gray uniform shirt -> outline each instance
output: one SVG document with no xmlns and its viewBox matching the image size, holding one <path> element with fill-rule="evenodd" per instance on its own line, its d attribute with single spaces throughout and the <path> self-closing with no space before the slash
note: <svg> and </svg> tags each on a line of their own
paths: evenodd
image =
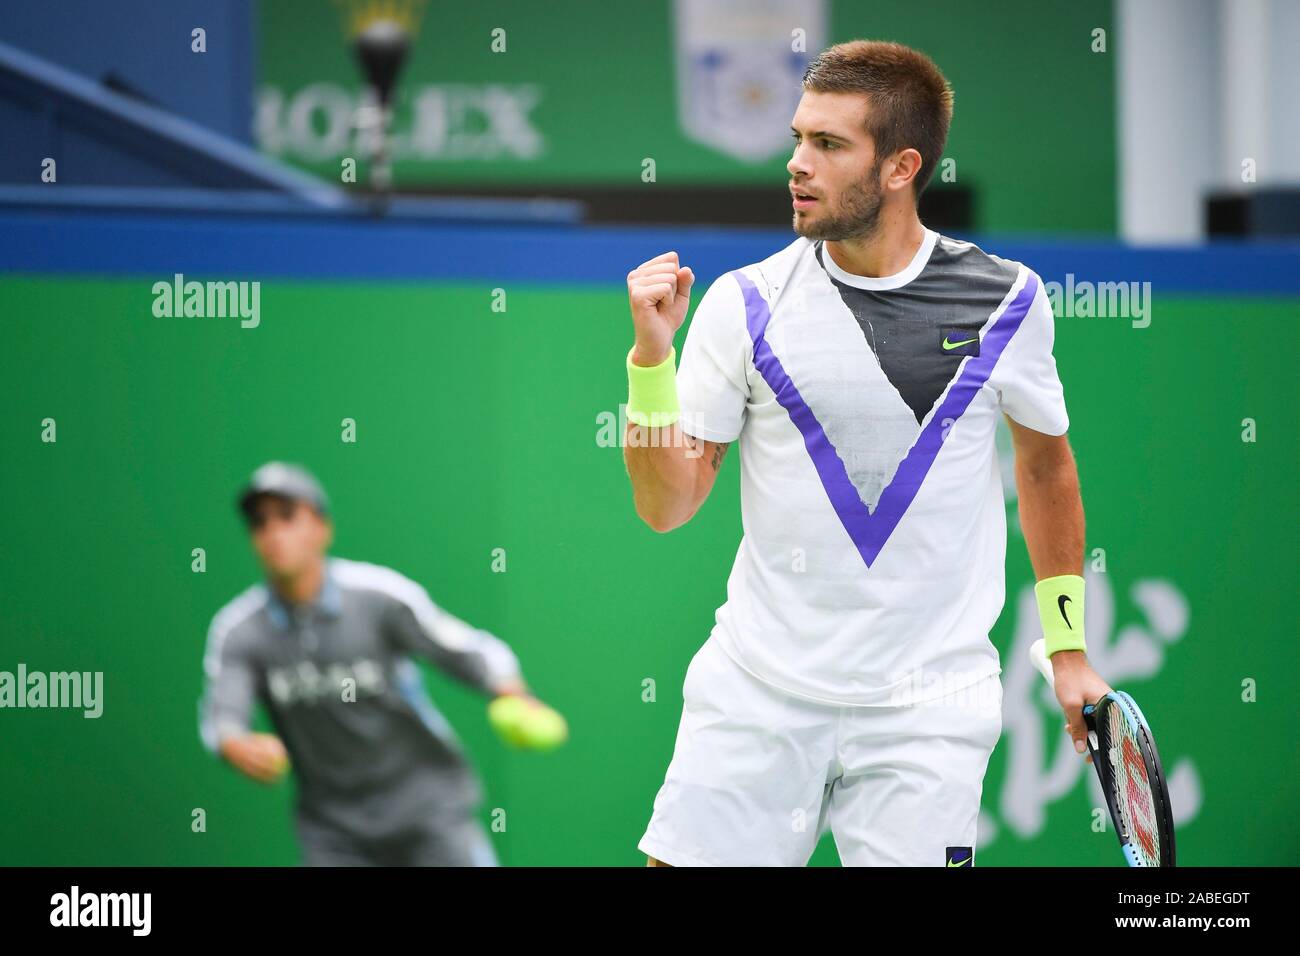
<svg viewBox="0 0 1300 956">
<path fill-rule="evenodd" d="M 311 605 L 287 606 L 268 586 L 256 584 L 221 609 L 211 623 L 204 661 L 206 684 L 200 704 L 200 733 L 206 747 L 215 753 L 223 736 L 249 732 L 254 702 L 262 702 L 291 757 L 298 784 L 298 813 L 306 820 L 363 839 L 389 837 L 424 825 L 444 813 L 472 808 L 482 800 L 482 788 L 455 734 L 426 694 L 411 655 L 427 658 L 462 681 L 487 693 L 520 673 L 517 658 L 502 641 L 439 608 L 420 585 L 387 567 L 328 557 L 323 591 Z"/>
</svg>

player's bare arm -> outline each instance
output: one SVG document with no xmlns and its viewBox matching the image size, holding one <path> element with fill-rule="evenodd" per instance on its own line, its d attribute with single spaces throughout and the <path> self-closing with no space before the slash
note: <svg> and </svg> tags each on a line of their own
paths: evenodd
<svg viewBox="0 0 1300 956">
<path fill-rule="evenodd" d="M 1085 535 L 1085 521 L 1076 463 L 1066 435 L 1050 436 L 1020 425 L 1008 416 L 1015 453 L 1015 476 L 1022 528 L 1036 580 L 1057 576 L 1081 574 Z M 1081 708 L 1112 690 L 1092 669 L 1083 651 L 1065 650 L 1052 655 L 1056 694 L 1068 719 L 1066 727 L 1079 753 L 1086 753 L 1086 730 Z"/>
<path fill-rule="evenodd" d="M 625 461 L 632 484 L 636 512 L 655 532 L 668 532 L 688 522 L 707 499 L 730 443 L 716 443 L 684 435 L 677 424 L 656 431 L 663 434 L 651 436 L 652 429 L 629 422 L 626 436 Z"/>
<path fill-rule="evenodd" d="M 692 518 L 708 496 L 729 445 L 686 436 L 677 421 L 661 428 L 628 421 L 623 454 L 633 489 L 636 512 L 654 531 L 667 532 L 684 524 Z M 694 276 L 690 268 L 681 266 L 676 252 L 665 253 L 643 263 L 627 275 L 628 293 L 635 334 L 631 363 L 645 368 L 660 365 L 671 357 L 673 339 L 687 315 Z"/>
</svg>

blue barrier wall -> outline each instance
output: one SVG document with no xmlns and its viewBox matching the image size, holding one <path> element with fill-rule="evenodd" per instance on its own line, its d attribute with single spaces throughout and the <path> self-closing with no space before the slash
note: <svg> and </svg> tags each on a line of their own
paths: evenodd
<svg viewBox="0 0 1300 956">
<path fill-rule="evenodd" d="M 35 273 L 133 274 L 177 271 L 217 275 L 376 279 L 494 279 L 549 283 L 622 283 L 629 268 L 663 251 L 676 250 L 703 281 L 766 257 L 795 239 L 791 231 L 682 227 L 657 228 L 567 225 L 509 225 L 331 217 L 271 217 L 35 210 L 0 208 L 0 270 Z M 1048 281 L 1061 281 L 1068 272 L 1080 281 L 1150 281 L 1154 291 L 1300 294 L 1300 243 L 1224 242 L 1198 247 L 1137 249 L 1111 243 L 1048 242 L 1007 237 L 970 237 L 986 251 L 1027 264 Z"/>
</svg>

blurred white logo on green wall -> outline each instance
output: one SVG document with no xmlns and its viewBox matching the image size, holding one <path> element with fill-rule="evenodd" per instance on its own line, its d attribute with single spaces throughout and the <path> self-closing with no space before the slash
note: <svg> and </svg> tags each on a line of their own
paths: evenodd
<svg viewBox="0 0 1300 956">
<path fill-rule="evenodd" d="M 682 130 L 692 139 L 744 162 L 762 162 L 790 149 L 790 124 L 801 95 L 801 79 L 809 61 L 826 46 L 827 12 L 825 0 L 675 0 L 674 27 L 678 110 Z"/>
<path fill-rule="evenodd" d="M 1092 807 L 1106 805 L 1095 772 L 1073 749 L 1058 701 L 1029 659 L 1029 647 L 1042 635 L 1031 578 L 1017 582 L 1009 573 L 1007 611 L 1014 614 L 1012 636 L 1006 652 L 1002 654 L 1003 730 L 999 747 L 1003 754 L 1003 773 L 998 791 L 986 789 L 977 840 L 986 849 L 1005 829 L 1022 839 L 1034 838 L 1046 828 L 1048 807 L 1074 792 L 1083 776 Z M 1191 621 L 1189 601 L 1175 582 L 1156 576 L 1135 577 L 1112 568 L 1099 572 L 1091 559 L 1085 561 L 1088 657 L 1093 667 L 1111 686 L 1131 692 L 1141 702 L 1146 688 L 1156 686 L 1169 654 L 1188 633 Z M 1159 752 L 1168 784 L 1176 828 L 1196 818 L 1204 796 L 1200 776 L 1192 757 L 1169 750 L 1167 744 Z M 1020 532 L 1009 429 L 1000 422 L 997 440 L 1011 538 L 1007 556 L 1024 545 Z M 1161 747 L 1161 725 L 1180 717 L 1149 706 L 1143 710 Z M 1078 826 L 1091 826 L 1091 819 L 1081 818 Z M 1137 614 L 1120 612 L 1120 603 Z"/>
</svg>

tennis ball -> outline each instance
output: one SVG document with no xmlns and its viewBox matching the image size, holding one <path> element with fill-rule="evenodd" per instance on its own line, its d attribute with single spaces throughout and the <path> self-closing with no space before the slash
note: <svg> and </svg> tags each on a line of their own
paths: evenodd
<svg viewBox="0 0 1300 956">
<path fill-rule="evenodd" d="M 497 733 L 510 745 L 526 749 L 549 750 L 559 746 L 567 739 L 567 723 L 559 713 L 546 705 L 513 694 L 498 696 L 488 706 L 489 722 Z"/>
<path fill-rule="evenodd" d="M 567 738 L 567 724 L 562 715 L 550 707 L 538 705 L 525 721 L 525 731 L 529 746 L 534 749 L 543 750 L 551 750 L 561 745 Z"/>
<path fill-rule="evenodd" d="M 488 708 L 489 721 L 494 730 L 504 739 L 511 744 L 520 745 L 518 737 L 518 729 L 523 719 L 525 701 L 517 695 L 510 694 L 499 696 L 492 700 Z"/>
</svg>

